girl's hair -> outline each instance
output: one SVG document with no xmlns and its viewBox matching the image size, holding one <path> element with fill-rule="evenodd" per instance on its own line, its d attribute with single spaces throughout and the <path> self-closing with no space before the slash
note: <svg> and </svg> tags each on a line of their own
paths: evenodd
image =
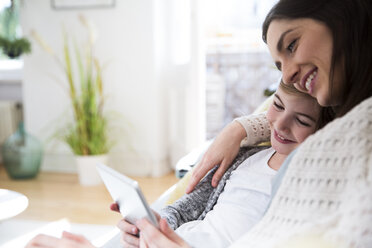
<svg viewBox="0 0 372 248">
<path fill-rule="evenodd" d="M 303 92 L 296 89 L 293 84 L 285 84 L 281 79 L 279 86 L 285 93 L 292 95 L 298 96 L 302 98 L 309 98 L 315 101 L 319 107 L 320 108 L 318 122 L 317 120 L 316 126 L 316 130 L 318 130 L 322 128 L 335 118 L 335 113 L 332 107 L 323 107 L 318 104 L 316 99 L 311 96 L 308 94 Z"/>
<path fill-rule="evenodd" d="M 273 20 L 280 19 L 286 19 L 309 18 L 319 21 L 326 25 L 332 33 L 333 41 L 333 46 L 330 76 L 330 91 L 332 96 L 334 69 L 337 61 L 342 61 L 344 91 L 342 98 L 342 104 L 336 108 L 337 116 L 342 116 L 358 104 L 372 95 L 372 0 L 280 0 L 269 12 L 263 24 L 262 31 L 262 37 L 265 43 L 267 43 L 267 32 L 270 24 Z"/>
</svg>

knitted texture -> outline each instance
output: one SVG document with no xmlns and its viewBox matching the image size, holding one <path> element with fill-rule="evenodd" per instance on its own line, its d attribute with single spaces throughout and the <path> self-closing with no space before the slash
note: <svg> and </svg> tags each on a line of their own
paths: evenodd
<svg viewBox="0 0 372 248">
<path fill-rule="evenodd" d="M 255 145 L 261 142 L 268 141 L 270 136 L 270 127 L 266 117 L 266 113 L 265 112 L 263 113 L 247 116 L 236 118 L 235 121 L 239 122 L 244 128 L 246 130 L 247 136 L 243 141 L 242 144 L 243 146 L 248 145 Z"/>
<path fill-rule="evenodd" d="M 172 229 L 176 229 L 183 224 L 195 220 L 203 220 L 208 212 L 212 210 L 224 188 L 226 183 L 230 177 L 232 172 L 245 160 L 249 157 L 258 152 L 268 148 L 268 147 L 260 146 L 262 147 L 249 147 L 241 148 L 231 167 L 228 169 L 219 182 L 215 189 L 211 185 L 212 177 L 217 168 L 217 166 L 206 175 L 196 187 L 192 193 L 183 195 L 182 197 L 173 204 L 162 209 L 161 214 L 162 218 L 165 218 Z"/>
<path fill-rule="evenodd" d="M 308 233 L 312 235 L 319 234 L 327 240 L 338 242 L 338 247 L 372 248 L 372 97 L 357 106 L 343 117 L 335 120 L 308 138 L 299 148 L 289 165 L 281 185 L 266 214 L 256 226 L 233 245 L 233 247 L 268 248 L 279 244 L 284 240 Z"/>
</svg>

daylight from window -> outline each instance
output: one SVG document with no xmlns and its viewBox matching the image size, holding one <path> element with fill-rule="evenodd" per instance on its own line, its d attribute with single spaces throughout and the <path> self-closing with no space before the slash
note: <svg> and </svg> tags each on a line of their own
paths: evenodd
<svg viewBox="0 0 372 248">
<path fill-rule="evenodd" d="M 265 16 L 271 7 L 275 4 L 276 0 L 217 0 L 215 1 L 209 0 L 204 7 L 206 14 L 204 18 L 206 46 L 206 65 L 207 69 L 206 78 L 206 108 L 207 138 L 212 138 L 228 123 L 235 118 L 244 115 L 252 113 L 259 104 L 264 101 L 266 97 L 264 94 L 265 90 L 278 82 L 279 74 L 274 67 L 265 44 L 262 40 L 261 35 L 261 25 Z"/>
</svg>

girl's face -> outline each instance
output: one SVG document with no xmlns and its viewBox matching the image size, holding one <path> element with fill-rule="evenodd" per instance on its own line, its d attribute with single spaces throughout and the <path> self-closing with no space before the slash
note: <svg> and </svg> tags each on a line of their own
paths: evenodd
<svg viewBox="0 0 372 248">
<path fill-rule="evenodd" d="M 299 90 L 309 94 L 315 98 L 321 106 L 335 106 L 341 104 L 342 89 L 343 85 L 342 81 L 341 62 L 336 64 L 333 77 L 332 94 L 330 91 L 330 81 L 331 65 L 333 42 L 332 35 L 328 27 L 320 22 L 310 19 L 277 19 L 272 21 L 267 32 L 267 43 L 272 56 L 278 69 L 282 71 L 282 79 L 285 84 L 293 84 Z"/>
<path fill-rule="evenodd" d="M 320 108 L 315 99 L 291 94 L 285 92 L 279 87 L 274 96 L 273 102 L 269 108 L 267 114 L 267 118 L 269 122 L 271 130 L 271 146 L 280 154 L 287 155 L 291 152 L 310 135 L 316 131 L 316 126 L 320 113 Z"/>
</svg>

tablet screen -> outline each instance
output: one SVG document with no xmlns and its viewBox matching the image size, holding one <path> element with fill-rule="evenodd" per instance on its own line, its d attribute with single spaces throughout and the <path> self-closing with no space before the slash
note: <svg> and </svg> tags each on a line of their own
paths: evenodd
<svg viewBox="0 0 372 248">
<path fill-rule="evenodd" d="M 119 205 L 120 212 L 125 219 L 129 222 L 133 224 L 139 219 L 146 217 L 154 226 L 158 227 L 158 223 L 157 220 L 146 201 L 139 187 L 137 182 L 107 166 L 103 164 L 96 165 L 96 167 L 106 187 L 114 201 Z"/>
</svg>

